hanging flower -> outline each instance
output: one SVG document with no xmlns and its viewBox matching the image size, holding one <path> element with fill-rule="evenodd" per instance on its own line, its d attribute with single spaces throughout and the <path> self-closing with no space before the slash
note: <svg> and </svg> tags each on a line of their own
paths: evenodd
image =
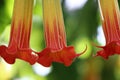
<svg viewBox="0 0 120 80">
<path fill-rule="evenodd" d="M 103 48 L 103 50 L 97 52 L 97 56 L 101 56 L 106 59 L 108 59 L 109 56 L 116 54 L 120 54 L 120 17 L 119 10 L 118 1 L 116 0 L 108 0 L 110 1 L 106 0 L 99 0 L 100 12 L 101 10 L 102 25 L 106 41 L 106 45 L 102 47 L 98 46 L 99 48 Z"/>
<path fill-rule="evenodd" d="M 31 50 L 29 46 L 30 34 L 31 29 L 32 17 L 32 16 L 33 0 L 15 0 L 14 4 L 13 15 L 12 19 L 11 30 L 10 39 L 8 47 L 7 47 L 3 45 L 0 46 L 0 53 L 1 57 L 3 57 L 6 62 L 10 64 L 13 64 L 14 63 L 16 58 L 18 58 L 26 61 L 30 63 L 30 64 L 34 64 L 36 62 L 37 58 L 37 56 L 33 53 L 35 52 Z"/>
<path fill-rule="evenodd" d="M 66 41 L 66 35 L 64 27 L 63 17 L 61 7 L 60 0 L 43 0 L 43 5 L 44 21 L 44 31 L 45 35 L 46 47 L 43 51 L 38 54 L 39 56 L 38 63 L 42 64 L 42 65 L 47 67 L 50 66 L 52 62 L 57 62 L 62 63 L 66 66 L 70 66 L 74 58 L 78 57 L 78 56 L 82 54 L 76 54 L 74 50 L 74 47 L 72 46 L 68 46 L 67 48 Z M 81 52 L 83 53 L 86 51 Z"/>
</svg>

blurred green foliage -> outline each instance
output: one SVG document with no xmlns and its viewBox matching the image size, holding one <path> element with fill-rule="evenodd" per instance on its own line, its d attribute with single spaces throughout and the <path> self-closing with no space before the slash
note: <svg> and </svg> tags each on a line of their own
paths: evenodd
<svg viewBox="0 0 120 80">
<path fill-rule="evenodd" d="M 62 5 L 64 18 L 66 31 L 67 35 L 67 41 L 68 45 L 71 45 L 75 46 L 76 52 L 80 53 L 79 52 L 85 49 L 86 44 L 88 48 L 88 51 L 84 54 L 75 60 L 71 66 L 69 67 L 65 67 L 64 65 L 57 63 L 53 63 L 51 72 L 48 75 L 44 76 L 37 74 L 33 68 L 33 66 L 32 66 L 27 63 L 20 60 L 17 60 L 15 64 L 13 65 L 9 65 L 6 63 L 1 59 L 0 64 L 0 80 L 120 80 L 120 58 L 117 54 L 117 56 L 113 56 L 108 60 L 103 60 L 102 58 L 98 57 L 92 57 L 93 53 L 96 53 L 97 48 L 90 43 L 98 43 L 97 40 L 97 29 L 100 24 L 100 18 L 97 0 L 87 0 L 86 4 L 81 8 L 74 10 L 71 11 L 66 8 L 65 4 L 65 0 L 62 0 Z M 33 22 L 31 34 L 31 38 L 30 45 L 31 43 L 31 48 L 37 51 L 41 51 L 45 46 L 43 30 L 42 8 L 42 1 L 40 0 L 36 0 L 36 4 L 34 5 L 33 16 Z M 14 0 L 0 0 L 0 44 L 6 43 L 7 44 L 9 40 L 10 29 L 10 25 L 12 16 L 13 4 Z M 9 68 L 10 70 L 7 69 Z"/>
</svg>

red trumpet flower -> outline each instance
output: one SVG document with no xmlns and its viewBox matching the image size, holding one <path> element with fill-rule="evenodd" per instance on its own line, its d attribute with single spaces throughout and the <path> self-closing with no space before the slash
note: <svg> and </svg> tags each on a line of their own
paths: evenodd
<svg viewBox="0 0 120 80">
<path fill-rule="evenodd" d="M 45 35 L 46 47 L 43 51 L 38 54 L 39 56 L 38 63 L 42 64 L 42 65 L 47 67 L 51 65 L 52 62 L 57 62 L 62 63 L 66 66 L 70 66 L 74 58 L 78 57 L 78 56 L 82 54 L 76 54 L 74 50 L 74 47 L 71 46 L 67 47 L 66 42 L 66 35 L 64 27 L 64 23 L 63 18 L 61 7 L 60 0 L 43 0 L 44 22 L 44 31 Z M 83 53 L 86 51 L 81 52 Z"/>
<path fill-rule="evenodd" d="M 104 49 L 102 50 L 97 52 L 97 56 L 101 56 L 106 59 L 108 59 L 109 56 L 116 54 L 120 54 L 120 17 L 119 10 L 118 1 L 116 0 L 108 0 L 110 1 L 106 0 L 99 0 L 100 12 L 101 10 L 102 25 L 106 41 L 106 45 L 102 47 L 99 47 Z"/>
<path fill-rule="evenodd" d="M 33 53 L 35 52 L 31 50 L 29 46 L 30 34 L 31 29 L 32 17 L 32 16 L 33 0 L 15 0 L 14 5 L 13 18 L 12 16 L 11 32 L 10 39 L 8 47 L 7 47 L 3 45 L 0 46 L 0 56 L 4 58 L 4 59 L 7 63 L 12 64 L 14 63 L 16 58 L 18 58 L 26 61 L 30 63 L 30 64 L 34 64 L 36 62 L 37 58 L 36 54 Z"/>
</svg>

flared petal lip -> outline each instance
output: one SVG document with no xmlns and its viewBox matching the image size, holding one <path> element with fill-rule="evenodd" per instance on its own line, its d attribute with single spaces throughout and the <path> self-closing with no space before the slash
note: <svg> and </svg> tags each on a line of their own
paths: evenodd
<svg viewBox="0 0 120 80">
<path fill-rule="evenodd" d="M 18 48 L 16 51 L 12 52 L 7 51 L 8 48 L 6 46 L 2 45 L 0 47 L 0 55 L 3 59 L 4 58 L 5 61 L 10 64 L 14 64 L 16 59 L 20 59 L 25 61 L 31 64 L 32 65 L 37 61 L 38 57 L 38 56 L 35 51 L 32 50 L 28 48 L 22 49 Z M 11 53 L 12 53 L 12 54 L 11 55 Z"/>
<path fill-rule="evenodd" d="M 114 41 L 112 42 L 111 42 L 107 44 L 104 46 L 97 46 L 98 48 L 102 48 L 103 50 L 98 51 L 96 55 L 94 55 L 94 57 L 99 56 L 103 57 L 104 59 L 108 59 L 109 57 L 110 56 L 116 54 L 120 54 L 120 41 Z"/>
<path fill-rule="evenodd" d="M 86 49 L 84 51 L 79 54 L 76 54 L 74 50 L 74 47 L 73 46 L 70 46 L 66 47 L 61 50 L 54 52 L 52 52 L 50 48 L 46 48 L 42 51 L 38 53 L 39 57 L 38 61 L 36 61 L 46 67 L 49 67 L 52 63 L 53 62 L 58 62 L 64 64 L 66 66 L 70 66 L 76 57 L 77 57 L 83 54 L 87 49 L 87 46 Z"/>
</svg>

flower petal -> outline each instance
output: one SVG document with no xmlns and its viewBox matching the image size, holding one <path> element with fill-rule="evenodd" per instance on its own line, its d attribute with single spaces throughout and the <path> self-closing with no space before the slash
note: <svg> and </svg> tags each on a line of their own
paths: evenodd
<svg viewBox="0 0 120 80">
<path fill-rule="evenodd" d="M 15 62 L 15 57 L 16 59 L 15 55 L 8 54 L 6 51 L 7 47 L 2 45 L 1 47 L 0 45 L 0 55 L 7 63 L 12 64 Z"/>
<path fill-rule="evenodd" d="M 71 46 L 67 47 L 66 47 L 59 51 L 55 52 L 50 49 L 51 48 L 46 48 L 41 52 L 37 55 L 39 55 L 38 63 L 42 64 L 44 66 L 49 67 L 50 66 L 52 62 L 57 62 L 62 63 L 66 66 L 70 66 L 73 61 L 78 55 L 79 54 L 76 54 L 73 47 Z"/>
<path fill-rule="evenodd" d="M 16 52 L 16 57 L 23 60 L 28 62 L 32 65 L 33 64 L 37 61 L 38 57 L 36 53 L 34 53 L 31 49 L 27 49 L 21 50 L 19 49 L 17 54 Z"/>
<path fill-rule="evenodd" d="M 108 44 L 104 47 L 103 46 L 103 50 L 99 51 L 98 51 L 96 56 L 101 56 L 105 59 L 108 59 L 109 56 L 116 54 L 120 54 L 120 41 L 116 41 L 112 42 Z"/>
</svg>

